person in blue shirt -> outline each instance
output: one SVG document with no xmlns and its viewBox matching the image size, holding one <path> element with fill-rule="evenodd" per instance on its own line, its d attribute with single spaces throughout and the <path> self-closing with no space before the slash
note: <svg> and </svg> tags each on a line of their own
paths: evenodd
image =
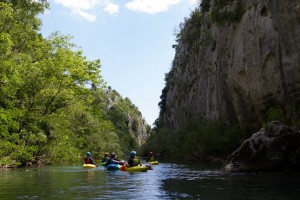
<svg viewBox="0 0 300 200">
<path fill-rule="evenodd" d="M 105 167 L 106 167 L 111 164 L 116 164 L 123 165 L 124 163 L 125 162 L 118 160 L 116 157 L 116 155 L 113 151 L 110 156 L 110 159 L 105 163 Z"/>
</svg>

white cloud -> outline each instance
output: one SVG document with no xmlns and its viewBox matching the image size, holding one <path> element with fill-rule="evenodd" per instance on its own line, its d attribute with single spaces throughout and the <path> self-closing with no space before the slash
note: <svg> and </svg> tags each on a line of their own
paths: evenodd
<svg viewBox="0 0 300 200">
<path fill-rule="evenodd" d="M 86 20 L 91 22 L 96 20 L 96 13 L 100 10 L 102 9 L 110 14 L 114 14 L 118 13 L 119 7 L 117 4 L 110 3 L 110 0 L 54 0 L 55 3 L 63 6 L 71 10 L 71 13 L 81 17 Z"/>
<path fill-rule="evenodd" d="M 104 9 L 104 11 L 108 12 L 108 13 L 113 15 L 114 14 L 118 13 L 119 11 L 119 5 L 111 3 L 110 3 L 106 5 Z"/>
<path fill-rule="evenodd" d="M 80 10 L 78 10 L 73 12 L 78 13 L 78 15 L 85 19 L 86 20 L 91 22 L 96 20 L 96 16 L 88 13 L 84 11 Z"/>
<path fill-rule="evenodd" d="M 128 9 L 146 13 L 150 14 L 154 14 L 168 11 L 168 10 L 170 6 L 178 4 L 181 0 L 133 0 L 125 4 L 125 7 Z"/>
<path fill-rule="evenodd" d="M 73 10 L 89 10 L 95 6 L 101 3 L 102 0 L 55 0 L 55 3 L 60 4 L 65 7 L 69 8 Z"/>
</svg>

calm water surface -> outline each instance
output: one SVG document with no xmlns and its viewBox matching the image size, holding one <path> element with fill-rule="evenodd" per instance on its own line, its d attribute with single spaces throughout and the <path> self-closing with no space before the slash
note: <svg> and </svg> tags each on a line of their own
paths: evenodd
<svg viewBox="0 0 300 200">
<path fill-rule="evenodd" d="M 0 171 L 0 200 L 23 199 L 49 199 L 53 200 L 60 199 L 135 199 L 182 199 L 221 200 L 225 199 L 236 200 L 246 199 L 253 200 L 264 200 L 269 199 L 275 200 L 300 199 L 300 174 L 288 172 L 282 173 L 268 173 L 238 174 L 225 175 L 220 172 L 220 166 L 214 166 L 205 164 L 199 165 L 181 165 L 169 163 L 160 163 L 147 172 L 141 173 L 130 173 L 121 171 L 107 172 L 101 167 L 94 169 L 83 169 L 80 164 L 73 166 L 50 166 L 39 168 L 28 168 Z"/>
</svg>

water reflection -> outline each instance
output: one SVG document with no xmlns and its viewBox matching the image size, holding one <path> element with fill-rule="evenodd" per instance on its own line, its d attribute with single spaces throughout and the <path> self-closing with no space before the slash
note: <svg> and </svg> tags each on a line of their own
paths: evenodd
<svg viewBox="0 0 300 200">
<path fill-rule="evenodd" d="M 287 199 L 297 199 L 300 195 L 300 178 L 299 174 L 291 173 L 265 173 L 224 175 L 219 170 L 220 166 L 202 165 L 180 165 L 169 163 L 160 163 L 147 172 L 137 173 L 131 173 L 120 171 L 109 172 L 100 167 L 92 169 L 83 169 L 81 165 L 71 166 L 51 166 L 40 168 L 34 168 L 10 170 L 4 170 L 0 171 L 0 194 L 1 200 L 22 199 L 119 199 L 199 199 L 203 200 L 218 199 L 270 199 L 274 200 Z"/>
</svg>

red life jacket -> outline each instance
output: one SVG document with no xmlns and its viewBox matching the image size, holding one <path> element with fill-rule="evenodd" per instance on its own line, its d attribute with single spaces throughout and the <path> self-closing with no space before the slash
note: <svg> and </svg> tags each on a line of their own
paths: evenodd
<svg viewBox="0 0 300 200">
<path fill-rule="evenodd" d="M 84 159 L 85 163 L 86 164 L 91 164 L 91 160 L 87 157 Z"/>
</svg>

